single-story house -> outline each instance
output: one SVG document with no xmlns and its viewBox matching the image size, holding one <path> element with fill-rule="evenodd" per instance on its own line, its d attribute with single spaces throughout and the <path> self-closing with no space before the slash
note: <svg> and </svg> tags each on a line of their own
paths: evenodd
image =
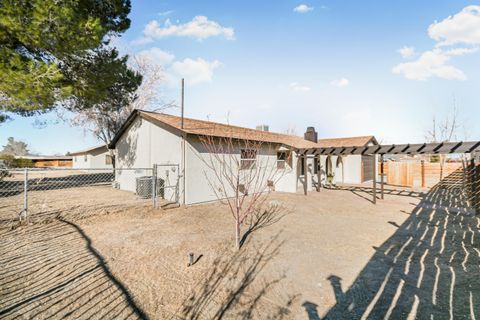
<svg viewBox="0 0 480 320">
<path fill-rule="evenodd" d="M 83 150 L 70 153 L 71 156 L 73 156 L 73 168 L 80 169 L 90 169 L 88 168 L 106 169 L 113 168 L 113 160 L 109 150 L 106 145 L 102 145 Z"/>
<path fill-rule="evenodd" d="M 50 167 L 72 167 L 72 157 L 70 156 L 54 156 L 34 155 L 30 155 L 26 156 L 15 156 L 16 159 L 24 159 L 31 160 L 33 164 L 33 167 L 41 168 Z"/>
<path fill-rule="evenodd" d="M 303 137 L 235 126 L 207 121 L 185 118 L 159 113 L 136 110 L 129 116 L 108 147 L 116 151 L 116 168 L 150 168 L 156 164 L 161 166 L 156 176 L 161 176 L 165 186 L 178 186 L 174 189 L 165 191 L 164 197 L 186 205 L 216 200 L 216 195 L 206 176 L 211 175 L 211 170 L 202 159 L 209 157 L 209 152 L 202 141 L 202 137 L 211 137 L 266 142 L 269 147 L 254 155 L 254 161 L 268 159 L 273 166 L 281 165 L 282 175 L 273 187 L 276 191 L 289 192 L 303 192 L 305 185 L 305 169 L 308 170 L 306 185 L 307 190 L 314 190 L 318 183 L 316 174 L 319 167 L 318 159 L 307 158 L 307 169 L 302 158 L 295 151 L 302 148 L 314 148 L 337 145 L 347 143 L 364 145 L 377 143 L 374 137 L 365 137 L 318 140 L 314 128 L 309 128 Z M 329 173 L 341 175 L 336 182 L 360 183 L 368 179 L 370 174 L 366 162 L 371 161 L 361 156 L 346 156 L 339 160 L 335 157 L 321 156 L 321 168 Z M 135 171 L 120 170 L 116 171 L 116 185 L 121 189 L 136 192 L 136 178 Z M 234 151 L 242 161 L 248 153 L 239 147 Z M 249 156 L 247 160 L 252 160 Z"/>
</svg>

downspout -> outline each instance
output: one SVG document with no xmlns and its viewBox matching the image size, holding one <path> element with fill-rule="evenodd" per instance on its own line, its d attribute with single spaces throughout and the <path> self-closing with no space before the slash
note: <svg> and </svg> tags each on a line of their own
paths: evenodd
<svg viewBox="0 0 480 320">
<path fill-rule="evenodd" d="M 182 204 L 185 205 L 186 197 L 186 177 L 185 179 L 186 173 L 186 138 L 187 134 L 183 131 L 184 129 L 184 89 L 185 85 L 184 78 L 182 78 L 181 83 L 181 118 L 182 140 L 182 152 L 181 158 L 182 186 Z"/>
</svg>

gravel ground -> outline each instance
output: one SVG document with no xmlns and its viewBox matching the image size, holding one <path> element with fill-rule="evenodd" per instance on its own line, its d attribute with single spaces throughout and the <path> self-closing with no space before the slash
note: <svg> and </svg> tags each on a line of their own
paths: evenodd
<svg viewBox="0 0 480 320">
<path fill-rule="evenodd" d="M 156 211 L 142 207 L 76 221 L 55 218 L 51 223 L 22 226 L 14 230 L 1 230 L 0 317 L 13 318 L 103 318 L 200 319 L 222 318 L 289 319 L 330 319 L 391 318 L 468 318 L 473 313 L 479 316 L 478 285 L 478 219 L 465 209 L 445 211 L 448 195 L 438 193 L 422 200 L 417 194 L 391 195 L 373 205 L 363 189 L 325 190 L 307 195 L 274 193 L 269 200 L 270 208 L 277 208 L 272 215 L 260 216 L 260 222 L 237 253 L 233 248 L 234 223 L 227 208 L 219 203 Z M 193 266 L 187 267 L 189 253 L 193 253 L 196 261 Z"/>
</svg>

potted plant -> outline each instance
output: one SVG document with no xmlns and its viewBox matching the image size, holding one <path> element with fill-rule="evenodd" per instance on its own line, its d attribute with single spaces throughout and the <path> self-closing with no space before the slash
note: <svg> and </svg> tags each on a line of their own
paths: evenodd
<svg viewBox="0 0 480 320">
<path fill-rule="evenodd" d="M 327 176 L 327 180 L 328 184 L 332 185 L 333 184 L 334 174 L 332 173 L 328 173 Z"/>
</svg>

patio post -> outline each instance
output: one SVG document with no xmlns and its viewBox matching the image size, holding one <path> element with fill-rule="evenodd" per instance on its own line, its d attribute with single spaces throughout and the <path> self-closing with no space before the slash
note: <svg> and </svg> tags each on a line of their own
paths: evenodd
<svg viewBox="0 0 480 320">
<path fill-rule="evenodd" d="M 381 166 L 380 170 L 381 178 L 381 198 L 383 201 L 384 197 L 384 156 L 382 153 L 380 156 Z"/>
<path fill-rule="evenodd" d="M 307 154 L 305 153 L 302 160 L 304 164 L 304 195 L 307 195 L 308 193 L 308 167 L 307 158 Z"/>
<path fill-rule="evenodd" d="M 321 186 L 321 160 L 320 155 L 317 155 L 317 165 L 318 165 L 316 169 L 317 169 L 317 192 L 320 192 Z"/>
</svg>

